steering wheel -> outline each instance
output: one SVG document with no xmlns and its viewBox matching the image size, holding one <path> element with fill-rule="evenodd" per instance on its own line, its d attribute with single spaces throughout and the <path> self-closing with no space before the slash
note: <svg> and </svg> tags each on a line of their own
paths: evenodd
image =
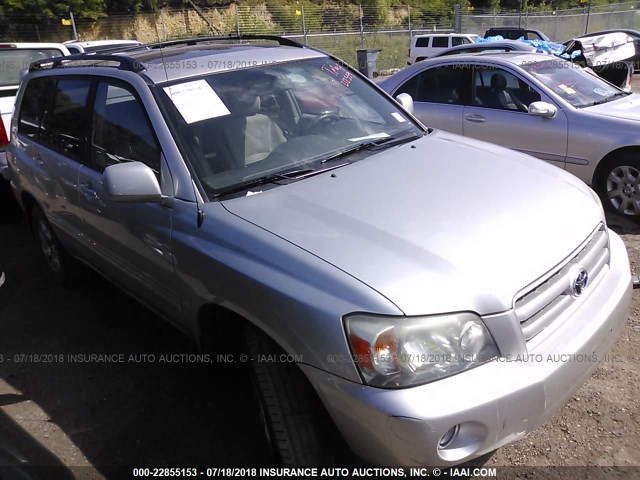
<svg viewBox="0 0 640 480">
<path fill-rule="evenodd" d="M 304 130 L 311 134 L 315 134 L 319 131 L 321 131 L 336 122 L 343 120 L 343 118 L 337 112 L 333 111 L 329 111 L 321 114 L 315 118 L 309 121 Z"/>
</svg>

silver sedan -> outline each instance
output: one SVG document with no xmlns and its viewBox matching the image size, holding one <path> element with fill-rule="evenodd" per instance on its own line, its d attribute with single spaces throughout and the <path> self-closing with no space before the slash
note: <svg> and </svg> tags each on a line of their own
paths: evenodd
<svg viewBox="0 0 640 480">
<path fill-rule="evenodd" d="M 570 62 L 546 55 L 520 52 L 501 52 L 436 58 L 424 61 L 403 70 L 378 84 L 394 97 L 402 93 L 410 94 L 414 101 L 414 114 L 426 125 L 498 144 L 538 157 L 572 173 L 591 186 L 600 196 L 606 209 L 631 217 L 640 217 L 640 95 L 625 92 Z"/>
</svg>

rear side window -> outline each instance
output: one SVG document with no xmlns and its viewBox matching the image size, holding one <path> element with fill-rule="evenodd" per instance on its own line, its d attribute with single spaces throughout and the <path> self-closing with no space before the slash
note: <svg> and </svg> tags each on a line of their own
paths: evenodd
<svg viewBox="0 0 640 480">
<path fill-rule="evenodd" d="M 55 86 L 55 81 L 48 77 L 34 79 L 29 82 L 23 95 L 20 107 L 18 126 L 18 132 L 26 136 L 34 139 L 38 138 L 40 129 L 42 124 L 42 118 L 44 113 L 51 101 L 51 95 Z"/>
<path fill-rule="evenodd" d="M 468 77 L 469 68 L 465 66 L 451 65 L 447 66 L 438 67 L 423 71 L 408 81 L 401 89 L 398 93 L 409 93 L 415 101 L 420 102 L 455 104 L 462 104 L 465 87 Z"/>
<path fill-rule="evenodd" d="M 416 39 L 415 47 L 429 47 L 429 43 L 430 37 L 420 37 Z"/>
<path fill-rule="evenodd" d="M 449 46 L 448 43 L 448 38 L 450 37 L 433 37 L 432 47 L 435 48 L 446 48 Z"/>
<path fill-rule="evenodd" d="M 90 79 L 62 78 L 57 81 L 52 106 L 44 111 L 40 139 L 50 148 L 74 160 L 81 160 L 85 147 L 88 128 L 87 105 L 91 83 Z"/>
<path fill-rule="evenodd" d="M 62 52 L 57 49 L 38 49 L 40 48 L 26 49 L 23 48 L 17 49 L 10 48 L 6 49 L 4 48 L 0 50 L 0 87 L 11 86 L 18 86 L 20 82 L 20 70 L 28 68 L 31 63 L 45 58 L 62 56 Z"/>
<path fill-rule="evenodd" d="M 473 43 L 470 40 L 464 37 L 452 37 L 452 46 L 456 46 L 466 44 L 468 44 Z"/>
<path fill-rule="evenodd" d="M 158 174 L 160 170 L 160 149 L 142 104 L 132 90 L 124 84 L 101 82 L 97 86 L 92 123 L 93 129 L 91 148 L 91 166 L 99 171 L 103 171 L 107 166 L 122 162 L 137 161 L 144 163 Z"/>
</svg>

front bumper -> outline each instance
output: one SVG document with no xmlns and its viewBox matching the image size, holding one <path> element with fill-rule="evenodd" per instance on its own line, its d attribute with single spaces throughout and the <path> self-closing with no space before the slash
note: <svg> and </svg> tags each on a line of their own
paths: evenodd
<svg viewBox="0 0 640 480">
<path fill-rule="evenodd" d="M 529 353 L 518 361 L 494 361 L 463 373 L 425 385 L 397 390 L 386 390 L 355 383 L 307 366 L 303 368 L 315 387 L 332 417 L 353 451 L 368 462 L 380 465 L 455 465 L 479 456 L 523 437 L 545 421 L 564 404 L 585 381 L 611 348 L 627 318 L 632 289 L 628 258 L 624 244 L 618 235 L 610 231 L 611 262 L 609 271 L 575 310 L 551 327 L 554 331 L 534 346 L 528 345 Z M 438 449 L 442 435 L 457 424 L 459 428 L 454 440 L 444 448 Z"/>
</svg>

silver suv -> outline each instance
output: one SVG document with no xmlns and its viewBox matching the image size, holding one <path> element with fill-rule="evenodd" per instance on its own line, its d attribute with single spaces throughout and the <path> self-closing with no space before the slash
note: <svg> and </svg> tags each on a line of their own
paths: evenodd
<svg viewBox="0 0 640 480">
<path fill-rule="evenodd" d="M 164 43 L 118 54 L 68 57 L 35 63 L 20 89 L 9 151 L 12 188 L 30 221 L 53 276 L 64 284 L 73 272 L 75 259 L 86 263 L 185 332 L 207 351 L 233 354 L 230 345 L 240 338 L 242 347 L 233 359 L 247 361 L 271 445 L 284 465 L 340 463 L 349 449 L 367 462 L 385 465 L 455 465 L 526 436 L 559 408 L 585 380 L 614 342 L 627 317 L 631 293 L 630 267 L 622 240 L 607 228 L 599 198 L 576 177 L 520 153 L 442 131 L 426 129 L 409 113 L 411 102 L 401 96 L 405 109 L 365 78 L 332 56 L 282 38 L 262 37 L 259 43 L 225 37 Z"/>
</svg>

